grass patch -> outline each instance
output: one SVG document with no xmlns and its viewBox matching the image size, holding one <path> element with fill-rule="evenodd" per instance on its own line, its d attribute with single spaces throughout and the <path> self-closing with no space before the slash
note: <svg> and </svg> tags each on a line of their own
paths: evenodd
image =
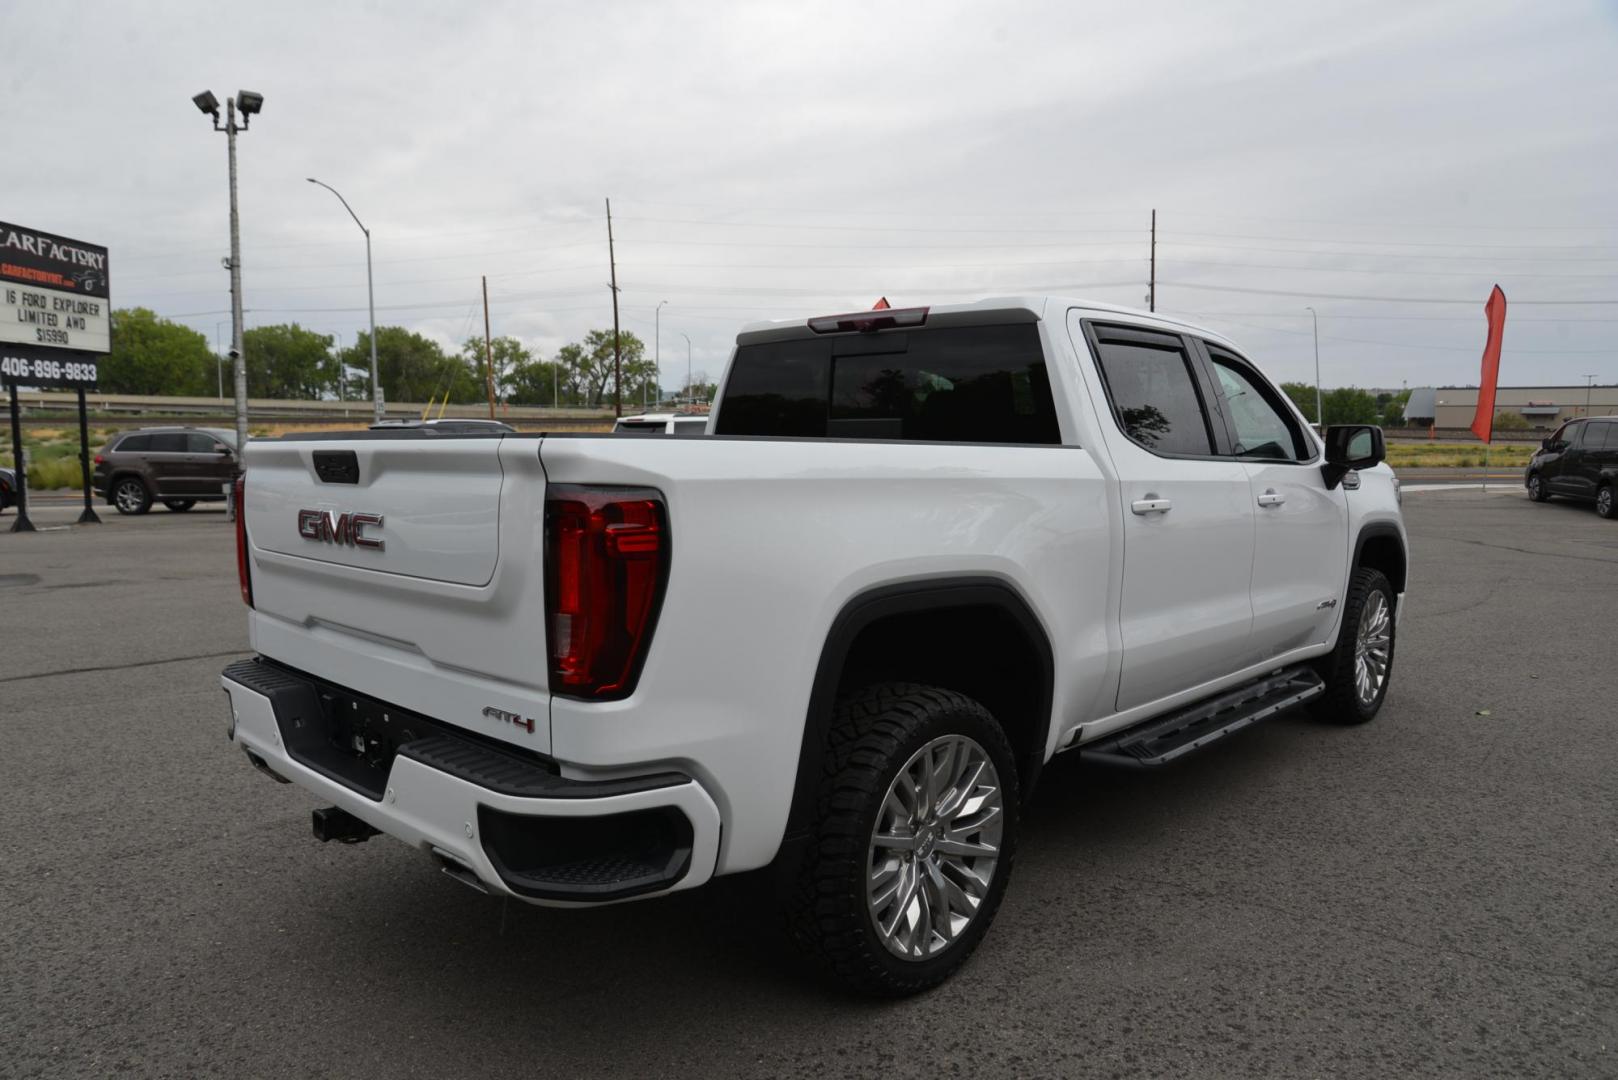
<svg viewBox="0 0 1618 1080">
<path fill-rule="evenodd" d="M 1430 444 L 1392 444 L 1387 447 L 1387 462 L 1394 468 L 1426 468 L 1441 467 L 1474 468 L 1483 466 L 1509 468 L 1526 466 L 1537 447 L 1529 445 L 1497 445 L 1487 449 L 1482 445 Z"/>
<path fill-rule="evenodd" d="M 28 469 L 28 483 L 30 490 L 45 490 L 65 488 L 76 489 L 82 487 L 82 475 L 79 461 L 75 458 L 31 462 Z"/>
</svg>

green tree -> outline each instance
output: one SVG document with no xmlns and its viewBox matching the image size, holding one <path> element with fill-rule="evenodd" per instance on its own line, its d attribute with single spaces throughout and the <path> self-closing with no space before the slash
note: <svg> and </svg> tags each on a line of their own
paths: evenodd
<svg viewBox="0 0 1618 1080">
<path fill-rule="evenodd" d="M 1531 424 L 1521 413 L 1512 411 L 1497 412 L 1493 419 L 1493 430 L 1521 431 L 1530 429 Z"/>
<path fill-rule="evenodd" d="M 1378 424 L 1380 417 L 1375 397 L 1366 391 L 1351 387 L 1346 387 L 1326 391 L 1323 400 L 1326 424 Z"/>
<path fill-rule="evenodd" d="M 577 367 L 578 381 L 585 403 L 598 408 L 610 399 L 613 387 L 614 369 L 614 344 L 612 330 L 591 330 L 578 347 L 579 353 L 569 355 Z M 645 359 L 643 342 L 632 333 L 619 332 L 619 365 L 622 371 L 624 404 L 639 402 L 639 384 L 656 378 L 655 365 Z"/>
<path fill-rule="evenodd" d="M 506 400 L 516 405 L 551 405 L 555 402 L 565 403 L 566 399 L 560 396 L 566 389 L 562 375 L 562 365 L 556 362 L 531 360 L 512 370 L 508 375 Z"/>
<path fill-rule="evenodd" d="M 1280 385 L 1282 390 L 1300 410 L 1307 421 L 1312 424 L 1319 423 L 1316 411 L 1316 387 L 1311 384 L 1296 382 L 1284 382 Z"/>
<path fill-rule="evenodd" d="M 401 327 L 378 327 L 376 336 L 378 370 L 386 401 L 426 403 L 430 398 L 441 398 L 446 390 L 455 395 L 458 380 L 472 383 L 472 375 L 458 358 L 446 356 L 441 347 L 431 340 Z M 356 343 L 341 354 L 345 367 L 358 369 L 361 377 L 353 380 L 348 398 L 369 396 L 370 334 L 362 330 L 356 336 Z"/>
<path fill-rule="evenodd" d="M 295 323 L 257 327 L 245 331 L 243 335 L 249 397 L 295 399 L 318 399 L 325 393 L 336 389 L 338 359 L 330 352 L 334 338 L 303 328 Z"/>
<path fill-rule="evenodd" d="M 148 395 L 213 396 L 218 390 L 217 358 L 202 333 L 160 317 L 147 308 L 115 309 L 111 315 L 111 352 L 100 360 L 98 386 L 104 392 Z"/>
<path fill-rule="evenodd" d="M 510 400 L 509 393 L 514 372 L 532 362 L 532 356 L 516 337 L 502 336 L 489 341 L 489 351 L 493 358 L 495 393 L 498 399 Z M 483 375 L 486 358 L 485 342 L 481 337 L 468 339 L 463 345 L 460 358 L 472 373 L 475 390 L 473 400 L 482 401 L 488 397 Z"/>
</svg>

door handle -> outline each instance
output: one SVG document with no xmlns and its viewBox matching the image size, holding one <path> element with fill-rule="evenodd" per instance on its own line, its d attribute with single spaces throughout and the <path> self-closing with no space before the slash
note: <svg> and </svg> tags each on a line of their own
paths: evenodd
<svg viewBox="0 0 1618 1080">
<path fill-rule="evenodd" d="M 1277 492 L 1273 489 L 1269 489 L 1257 497 L 1257 504 L 1262 507 L 1272 507 L 1282 505 L 1286 500 L 1286 496 Z"/>
<path fill-rule="evenodd" d="M 1133 501 L 1131 505 L 1132 512 L 1137 515 L 1161 514 L 1166 513 L 1172 508 L 1172 500 L 1157 497 L 1149 494 L 1146 498 Z"/>
</svg>

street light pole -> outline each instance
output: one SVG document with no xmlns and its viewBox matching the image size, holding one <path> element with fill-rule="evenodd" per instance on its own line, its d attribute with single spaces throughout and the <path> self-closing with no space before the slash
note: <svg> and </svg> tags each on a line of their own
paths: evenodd
<svg viewBox="0 0 1618 1080">
<path fill-rule="evenodd" d="M 263 94 L 239 89 L 237 96 L 226 99 L 225 122 L 221 127 L 218 100 L 210 90 L 193 96 L 193 102 L 200 111 L 212 117 L 214 130 L 227 134 L 229 193 L 230 255 L 229 262 L 232 302 L 233 345 L 231 350 L 234 372 L 235 422 L 238 454 L 244 453 L 247 439 L 247 390 L 243 338 L 243 312 L 236 142 L 237 132 L 249 130 L 251 116 L 262 112 Z M 241 123 L 236 122 L 240 112 Z"/>
<path fill-rule="evenodd" d="M 1324 420 L 1322 400 L 1318 339 L 1318 317 L 1314 307 L 1306 307 L 1311 313 L 1313 325 L 1314 353 L 1315 363 L 1317 410 L 1316 423 L 1320 431 L 1324 432 Z"/>
<path fill-rule="evenodd" d="M 229 177 L 230 271 L 232 304 L 233 345 L 232 349 L 236 438 L 239 455 L 244 450 L 247 439 L 248 422 L 247 389 L 243 335 L 243 313 L 238 195 L 238 172 L 236 148 L 236 100 L 230 97 L 226 103 Z"/>
<path fill-rule="evenodd" d="M 685 339 L 687 345 L 688 355 L 688 377 L 687 381 L 686 392 L 688 403 L 694 402 L 694 396 L 692 392 L 691 355 L 691 343 L 689 337 L 686 333 L 681 332 L 681 337 Z"/>
<path fill-rule="evenodd" d="M 311 177 L 308 182 L 321 186 L 335 195 L 365 235 L 367 263 L 367 279 L 370 337 L 370 354 L 374 421 L 383 420 L 384 408 L 383 392 L 379 380 L 378 370 L 372 261 L 371 233 L 339 192 L 328 184 Z"/>
<path fill-rule="evenodd" d="M 663 300 L 658 303 L 654 316 L 655 339 L 654 350 L 654 360 L 657 370 L 656 378 L 659 385 L 659 395 L 661 403 L 661 375 L 660 352 L 660 313 L 661 307 L 667 304 L 668 300 Z"/>
</svg>

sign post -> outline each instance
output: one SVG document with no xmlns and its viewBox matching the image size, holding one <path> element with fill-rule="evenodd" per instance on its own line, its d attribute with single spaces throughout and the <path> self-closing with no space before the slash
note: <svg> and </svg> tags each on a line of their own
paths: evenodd
<svg viewBox="0 0 1618 1080">
<path fill-rule="evenodd" d="M 34 528 L 27 515 L 26 470 L 23 463 L 18 386 L 74 388 L 78 393 L 82 476 L 85 504 L 80 523 L 100 522 L 91 505 L 90 478 L 85 390 L 94 388 L 99 377 L 97 357 L 110 351 L 110 297 L 107 248 L 0 221 L 0 382 L 8 388 L 14 462 L 17 466 L 18 516 L 10 531 L 23 532 Z"/>
</svg>

